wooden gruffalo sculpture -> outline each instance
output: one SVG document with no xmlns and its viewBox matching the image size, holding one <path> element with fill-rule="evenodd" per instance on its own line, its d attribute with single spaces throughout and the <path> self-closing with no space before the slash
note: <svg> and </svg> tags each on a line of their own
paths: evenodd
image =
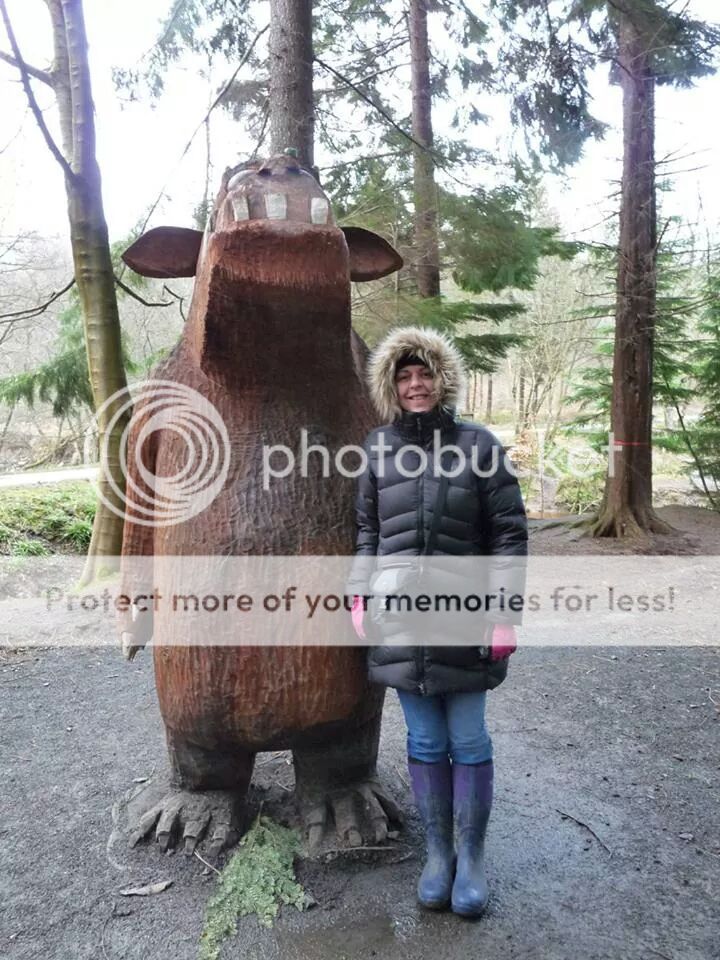
<svg viewBox="0 0 720 960">
<path fill-rule="evenodd" d="M 385 240 L 360 228 L 337 228 L 322 187 L 290 155 L 245 165 L 226 171 L 206 232 L 160 227 L 141 236 L 124 254 L 125 263 L 143 276 L 167 278 L 197 275 L 192 302 L 181 343 L 152 376 L 189 386 L 213 403 L 228 427 L 231 447 L 230 471 L 221 492 L 203 512 L 180 524 L 156 527 L 135 523 L 130 503 L 124 531 L 123 556 L 211 555 L 351 555 L 354 533 L 353 478 L 290 475 L 262 489 L 262 443 L 297 446 L 302 428 L 333 455 L 344 444 L 361 444 L 375 420 L 364 380 L 365 346 L 350 328 L 350 281 L 371 280 L 400 269 L 403 260 Z M 189 853 L 206 834 L 213 854 L 234 841 L 242 827 L 246 796 L 257 752 L 292 749 L 299 806 L 311 849 L 320 847 L 333 820 L 340 844 L 381 841 L 398 812 L 375 775 L 383 692 L 367 683 L 364 650 L 349 646 L 214 646 L 180 643 L 162 634 L 171 627 L 156 617 L 154 655 L 156 686 L 166 733 L 173 780 L 166 794 L 134 809 L 132 843 L 154 834 L 163 850 L 180 840 Z M 136 408 L 128 454 L 129 479 L 142 486 L 132 445 L 142 443 L 141 462 L 157 476 L 175 475 L 187 454 L 177 433 L 162 430 L 141 441 L 142 401 Z M 122 626 L 125 651 L 130 656 L 149 639 L 128 616 Z"/>
</svg>

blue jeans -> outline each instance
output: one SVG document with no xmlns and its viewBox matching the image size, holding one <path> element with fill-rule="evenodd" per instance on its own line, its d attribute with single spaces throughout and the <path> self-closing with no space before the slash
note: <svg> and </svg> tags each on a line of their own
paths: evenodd
<svg viewBox="0 0 720 960">
<path fill-rule="evenodd" d="M 492 741 L 485 725 L 486 692 L 459 693 L 433 696 L 424 696 L 402 690 L 397 690 L 408 728 L 407 745 L 408 757 L 427 763 L 441 762 L 449 756 L 455 762 L 466 764 L 476 764 L 485 762 L 493 758 Z"/>
</svg>

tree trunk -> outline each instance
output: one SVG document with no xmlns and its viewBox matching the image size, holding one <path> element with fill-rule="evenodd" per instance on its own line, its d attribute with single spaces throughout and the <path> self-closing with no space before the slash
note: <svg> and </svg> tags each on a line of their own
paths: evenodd
<svg viewBox="0 0 720 960">
<path fill-rule="evenodd" d="M 521 432 L 526 428 L 525 417 L 525 389 L 524 364 L 521 359 L 519 367 L 518 381 L 517 400 L 517 432 Z"/>
<path fill-rule="evenodd" d="M 123 493 L 125 484 L 120 457 L 122 438 L 129 419 L 127 412 L 118 418 L 109 432 L 109 424 L 115 412 L 127 398 L 127 384 L 122 358 L 121 333 L 108 235 L 102 200 L 100 172 L 95 153 L 94 111 L 87 53 L 87 41 L 81 0 L 48 0 L 53 26 L 55 53 L 54 83 L 60 117 L 63 143 L 73 176 L 66 176 L 69 225 L 76 281 L 82 309 L 90 380 L 95 410 L 99 411 L 98 426 L 100 449 L 105 449 L 99 480 L 100 495 L 82 584 L 101 573 L 97 558 L 120 555 L 123 532 Z M 107 405 L 108 399 L 119 393 L 117 402 Z"/>
<path fill-rule="evenodd" d="M 474 418 L 474 412 L 476 408 L 479 374 L 475 371 L 473 371 L 471 377 L 471 382 L 470 399 L 467 408 L 470 414 L 471 418 Z"/>
<path fill-rule="evenodd" d="M 488 374 L 486 399 L 485 420 L 486 423 L 491 423 L 493 412 L 493 378 L 492 374 Z"/>
<path fill-rule="evenodd" d="M 654 140 L 654 101 L 655 83 L 649 63 L 647 40 L 631 17 L 621 11 L 619 31 L 619 55 L 623 102 L 623 128 L 624 146 L 621 203 L 611 417 L 611 435 L 613 445 L 603 501 L 592 533 L 596 536 L 636 536 L 645 531 L 665 532 L 668 528 L 652 510 L 652 391 L 654 330 L 656 313 L 656 255 L 657 241 Z"/>
<path fill-rule="evenodd" d="M 297 150 L 298 159 L 303 166 L 310 170 L 314 168 L 313 48 L 312 41 L 312 0 L 270 0 L 270 33 L 269 46 L 270 68 L 270 138 L 271 154 L 279 154 L 290 148 Z"/>
<path fill-rule="evenodd" d="M 429 66 L 430 56 L 428 38 L 427 15 L 428 5 L 427 0 L 409 0 L 409 27 L 411 58 L 412 132 L 415 143 L 413 147 L 414 198 L 415 218 L 414 230 L 417 285 L 419 295 L 424 298 L 434 298 L 440 295 L 439 249 L 438 238 L 437 192 L 434 177 L 432 110 Z"/>
</svg>

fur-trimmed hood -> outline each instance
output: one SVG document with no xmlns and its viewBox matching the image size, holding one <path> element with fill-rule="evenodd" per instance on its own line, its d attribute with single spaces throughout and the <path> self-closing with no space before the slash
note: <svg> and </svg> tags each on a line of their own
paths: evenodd
<svg viewBox="0 0 720 960">
<path fill-rule="evenodd" d="M 435 379 L 439 405 L 449 409 L 456 405 L 464 373 L 463 361 L 459 352 L 448 337 L 429 328 L 403 327 L 392 331 L 373 351 L 368 365 L 368 381 L 373 403 L 383 423 L 393 422 L 403 413 L 397 398 L 395 383 L 395 367 L 398 360 L 407 355 L 416 356 L 424 362 L 432 372 Z"/>
</svg>

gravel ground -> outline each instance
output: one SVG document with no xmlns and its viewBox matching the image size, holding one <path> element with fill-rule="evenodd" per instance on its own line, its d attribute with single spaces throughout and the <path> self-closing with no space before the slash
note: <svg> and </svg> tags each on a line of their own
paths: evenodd
<svg viewBox="0 0 720 960">
<path fill-rule="evenodd" d="M 617 647 L 521 649 L 514 657 L 509 680 L 490 697 L 489 721 L 496 747 L 497 797 L 488 845 L 492 898 L 487 915 L 479 923 L 421 911 L 414 902 L 414 886 L 420 866 L 420 834 L 411 809 L 405 770 L 403 721 L 393 693 L 387 699 L 381 748 L 381 773 L 408 813 L 408 825 L 388 851 L 324 863 L 301 861 L 297 873 L 318 906 L 302 914 L 286 907 L 271 931 L 261 928 L 253 916 L 242 921 L 236 938 L 225 945 L 223 957 L 256 960 L 403 960 L 428 955 L 440 960 L 482 955 L 499 960 L 601 960 L 709 960 L 720 957 L 720 648 L 641 649 Z M 113 804 L 138 778 L 163 776 L 166 760 L 149 656 L 128 665 L 107 647 L 0 652 L 0 719 L 2 723 L 0 821 L 0 955 L 7 960 L 133 960 L 189 960 L 196 957 L 204 907 L 216 881 L 199 860 L 143 847 L 130 851 L 112 821 Z M 292 771 L 280 755 L 259 764 L 253 799 L 279 815 L 292 818 Z M 129 883 L 173 879 L 165 893 L 143 899 L 118 896 Z"/>
</svg>

